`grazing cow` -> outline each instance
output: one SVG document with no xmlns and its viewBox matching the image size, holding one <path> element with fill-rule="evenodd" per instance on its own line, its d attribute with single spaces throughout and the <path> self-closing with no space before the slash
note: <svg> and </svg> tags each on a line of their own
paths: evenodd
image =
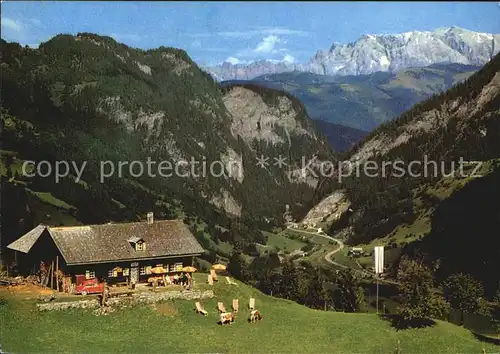
<svg viewBox="0 0 500 354">
<path fill-rule="evenodd" d="M 227 313 L 221 313 L 220 316 L 220 321 L 221 325 L 224 325 L 226 323 L 232 324 L 234 322 L 236 315 L 232 313 Z"/>
<path fill-rule="evenodd" d="M 252 310 L 250 314 L 250 322 L 253 323 L 257 321 L 257 320 L 261 320 L 263 317 L 259 311 L 257 310 Z"/>
</svg>

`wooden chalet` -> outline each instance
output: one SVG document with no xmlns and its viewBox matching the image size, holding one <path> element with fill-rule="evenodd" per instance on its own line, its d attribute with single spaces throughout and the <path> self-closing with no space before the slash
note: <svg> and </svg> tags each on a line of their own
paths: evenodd
<svg viewBox="0 0 500 354">
<path fill-rule="evenodd" d="M 38 226 L 7 246 L 10 249 L 15 251 L 19 274 L 42 274 L 42 284 L 69 292 L 76 279 L 96 279 L 107 282 L 108 284 L 119 283 L 135 284 L 146 283 L 151 275 L 151 268 L 161 267 L 171 275 L 181 272 L 184 266 L 192 266 L 195 258 L 205 252 L 187 226 L 180 220 L 166 220 L 154 221 L 152 215 L 148 215 L 148 222 L 142 222 L 63 227 L 54 227 L 43 225 Z"/>
</svg>

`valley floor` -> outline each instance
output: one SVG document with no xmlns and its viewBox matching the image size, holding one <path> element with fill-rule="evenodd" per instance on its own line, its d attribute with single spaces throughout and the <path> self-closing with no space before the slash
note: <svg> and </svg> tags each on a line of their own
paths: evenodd
<svg viewBox="0 0 500 354">
<path fill-rule="evenodd" d="M 264 295 L 257 290 L 240 283 L 232 285 L 220 281 L 213 286 L 216 298 L 201 301 L 208 314 L 205 318 L 194 311 L 194 302 L 178 300 L 161 303 L 154 306 L 146 305 L 122 309 L 105 316 L 97 316 L 90 310 L 71 310 L 60 312 L 38 312 L 35 308 L 36 296 L 29 298 L 11 293 L 4 288 L 0 288 L 0 335 L 3 350 L 10 352 L 149 352 L 218 352 L 233 353 L 256 352 L 288 352 L 383 353 L 394 352 L 399 340 L 402 353 L 481 353 L 484 347 L 486 353 L 499 353 L 499 347 L 479 341 L 470 331 L 446 322 L 437 321 L 435 325 L 427 328 L 396 331 L 389 322 L 372 314 L 350 314 L 337 312 L 313 310 L 289 301 Z M 240 310 L 233 325 L 218 326 L 217 302 L 222 301 L 229 308 L 233 298 L 239 298 Z M 256 298 L 256 307 L 263 315 L 263 320 L 254 324 L 247 323 L 249 312 L 245 307 L 250 297 Z M 198 288 L 208 287 L 203 281 L 205 274 L 196 274 Z"/>
</svg>

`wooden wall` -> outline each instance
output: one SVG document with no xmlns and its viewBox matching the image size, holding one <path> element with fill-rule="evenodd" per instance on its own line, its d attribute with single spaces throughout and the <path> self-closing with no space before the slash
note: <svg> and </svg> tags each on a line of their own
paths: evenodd
<svg viewBox="0 0 500 354">
<path fill-rule="evenodd" d="M 180 270 L 176 270 L 172 267 L 176 264 L 181 264 L 181 266 L 191 266 L 193 262 L 194 257 L 182 257 L 180 258 L 166 258 L 151 260 L 142 260 L 123 262 L 118 262 L 99 264 L 95 264 L 72 266 L 68 267 L 69 271 L 73 276 L 79 274 L 84 275 L 89 272 L 94 272 L 96 278 L 100 280 L 108 282 L 110 284 L 124 282 L 128 282 L 132 263 L 138 263 L 139 272 L 139 282 L 145 283 L 149 277 L 154 276 L 154 274 L 147 274 L 147 267 L 154 267 L 161 264 L 164 268 L 169 267 L 169 271 L 173 274 L 181 272 Z M 123 274 L 125 272 L 117 272 L 111 276 L 110 271 L 118 267 L 123 270 L 128 269 L 128 276 Z M 145 274 L 141 274 L 141 268 L 144 268 Z"/>
</svg>

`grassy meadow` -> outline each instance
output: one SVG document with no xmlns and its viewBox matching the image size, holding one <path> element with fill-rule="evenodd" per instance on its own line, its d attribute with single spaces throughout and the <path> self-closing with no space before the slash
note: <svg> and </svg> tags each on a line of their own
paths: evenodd
<svg viewBox="0 0 500 354">
<path fill-rule="evenodd" d="M 137 306 L 120 309 L 105 316 L 97 316 L 90 310 L 71 310 L 59 312 L 38 312 L 35 308 L 35 296 L 9 293 L 5 288 L 0 288 L 0 335 L 3 351 L 15 353 L 55 353 L 86 352 L 90 353 L 119 352 L 137 353 L 178 352 L 270 353 L 285 352 L 315 353 L 319 352 L 342 353 L 394 353 L 399 340 L 402 353 L 481 353 L 484 347 L 486 353 L 498 352 L 499 348 L 476 339 L 472 333 L 465 329 L 446 322 L 437 321 L 433 327 L 396 331 L 389 322 L 373 314 L 351 314 L 328 311 L 313 310 L 289 301 L 264 295 L 258 291 L 239 282 L 235 285 L 228 285 L 223 278 L 213 286 L 215 298 L 200 301 L 209 314 L 203 317 L 194 311 L 194 301 L 176 300 L 150 305 Z M 233 325 L 218 326 L 217 302 L 222 300 L 229 311 L 233 298 L 239 298 L 240 310 Z M 250 296 L 256 298 L 256 307 L 264 316 L 262 321 L 252 324 L 247 321 L 249 313 L 247 307 Z M 203 282 L 207 274 L 197 274 L 197 288 L 210 287 Z"/>
</svg>

